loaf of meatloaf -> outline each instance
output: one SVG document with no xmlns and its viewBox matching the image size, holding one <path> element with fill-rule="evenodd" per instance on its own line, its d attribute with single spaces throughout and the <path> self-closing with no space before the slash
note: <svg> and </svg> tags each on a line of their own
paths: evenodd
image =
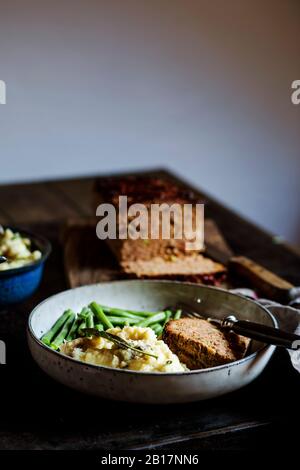
<svg viewBox="0 0 300 470">
<path fill-rule="evenodd" d="M 137 203 L 143 204 L 148 210 L 148 225 L 150 233 L 150 209 L 152 204 L 161 204 L 165 203 L 169 205 L 177 204 L 177 207 L 182 208 L 183 204 L 194 204 L 191 217 L 195 217 L 195 204 L 197 200 L 193 193 L 182 188 L 168 180 L 160 178 L 147 176 L 128 176 L 120 178 L 116 177 L 98 179 L 95 184 L 94 199 L 94 203 L 96 207 L 103 202 L 113 204 L 117 210 L 117 234 L 119 231 L 119 196 L 126 196 L 128 207 Z M 167 239 L 162 238 L 161 227 L 161 219 L 157 231 L 157 238 L 151 237 L 149 233 L 147 238 L 134 240 L 129 236 L 125 239 L 107 240 L 111 249 L 121 264 L 127 261 L 146 260 L 152 260 L 155 256 L 168 260 L 175 256 L 185 256 L 199 251 L 199 249 L 195 250 L 186 250 L 186 243 L 190 238 L 194 234 L 184 233 L 182 238 L 178 239 L 174 238 L 174 227 L 175 215 L 171 211 L 170 237 Z M 179 215 L 183 225 L 183 212 L 181 209 Z M 135 217 L 126 216 L 128 224 Z"/>
<path fill-rule="evenodd" d="M 125 239 L 106 240 L 111 250 L 117 259 L 123 271 L 128 275 L 146 278 L 163 278 L 190 279 L 191 275 L 194 281 L 200 282 L 204 279 L 209 279 L 209 284 L 215 284 L 213 277 L 220 278 L 226 271 L 224 266 L 203 256 L 199 250 L 186 250 L 186 241 L 190 239 L 189 233 L 181 239 L 174 238 L 174 215 L 171 224 L 170 238 L 163 239 L 160 232 L 158 239 L 148 238 L 135 240 L 129 237 Z M 148 208 L 154 203 L 159 204 L 192 204 L 195 212 L 195 204 L 200 202 L 194 193 L 166 179 L 150 176 L 128 176 L 124 177 L 117 177 L 101 178 L 96 181 L 94 189 L 94 208 L 103 202 L 113 204 L 118 210 L 119 196 L 127 196 L 128 207 L 135 203 L 141 203 Z M 130 222 L 130 216 L 127 221 Z"/>
<path fill-rule="evenodd" d="M 153 176 L 145 176 L 127 175 L 129 176 L 100 178 L 95 181 L 95 191 L 97 199 L 101 199 L 111 203 L 117 205 L 119 201 L 118 199 L 120 195 L 125 195 L 128 199 L 128 204 L 139 203 L 146 204 L 156 202 L 161 203 L 165 202 L 170 203 L 170 202 L 195 203 L 197 199 L 194 193 L 165 178 Z"/>
<path fill-rule="evenodd" d="M 235 361 L 244 357 L 248 348 L 250 341 L 249 339 L 231 332 L 224 332 L 219 329 L 206 320 L 190 318 L 181 318 L 183 319 L 169 321 L 164 329 L 163 338 L 170 348 L 189 369 L 199 369 L 217 366 Z"/>
</svg>

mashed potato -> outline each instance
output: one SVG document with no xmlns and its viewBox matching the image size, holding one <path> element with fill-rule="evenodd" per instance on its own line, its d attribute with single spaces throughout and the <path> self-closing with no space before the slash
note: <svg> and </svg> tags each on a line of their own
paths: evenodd
<svg viewBox="0 0 300 470">
<path fill-rule="evenodd" d="M 41 252 L 37 250 L 31 252 L 31 242 L 27 237 L 22 237 L 19 233 L 15 233 L 9 229 L 5 229 L 3 233 L 0 233 L 0 255 L 7 257 L 7 262 L 0 263 L 0 271 L 21 267 L 31 263 L 41 258 Z"/>
<path fill-rule="evenodd" d="M 122 329 L 118 327 L 107 329 L 107 332 L 118 336 L 128 341 L 132 346 L 137 347 L 158 357 L 157 358 L 140 353 L 127 349 L 122 349 L 112 342 L 102 337 L 85 338 L 81 338 L 65 343 L 61 348 L 61 352 L 74 358 L 88 363 L 116 368 L 147 372 L 180 372 L 188 370 L 185 365 L 181 364 L 178 358 L 162 340 L 158 340 L 154 332 L 151 328 L 146 328 L 134 326 L 126 326 Z"/>
</svg>

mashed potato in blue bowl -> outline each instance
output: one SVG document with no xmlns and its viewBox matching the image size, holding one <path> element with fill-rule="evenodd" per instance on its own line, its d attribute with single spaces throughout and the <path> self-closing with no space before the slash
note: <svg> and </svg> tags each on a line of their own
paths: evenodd
<svg viewBox="0 0 300 470">
<path fill-rule="evenodd" d="M 20 302 L 32 295 L 37 288 L 41 280 L 45 262 L 51 250 L 50 243 L 44 238 L 24 230 L 20 230 L 10 227 L 1 227 L 0 236 L 0 256 L 3 256 L 6 260 L 0 264 L 0 307 Z"/>
</svg>

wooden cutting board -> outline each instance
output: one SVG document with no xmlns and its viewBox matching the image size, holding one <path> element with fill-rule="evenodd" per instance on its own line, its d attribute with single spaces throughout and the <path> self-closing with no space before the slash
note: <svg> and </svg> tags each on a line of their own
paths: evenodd
<svg viewBox="0 0 300 470">
<path fill-rule="evenodd" d="M 76 287 L 89 284 L 120 279 L 129 278 L 126 274 L 122 272 L 117 262 L 104 241 L 100 240 L 96 237 L 96 229 L 97 219 L 92 218 L 73 218 L 68 220 L 63 230 L 62 237 L 64 252 L 64 267 L 67 280 L 70 287 Z M 209 240 L 220 251 L 232 255 L 230 248 L 213 220 L 207 219 L 205 222 L 205 238 Z"/>
</svg>

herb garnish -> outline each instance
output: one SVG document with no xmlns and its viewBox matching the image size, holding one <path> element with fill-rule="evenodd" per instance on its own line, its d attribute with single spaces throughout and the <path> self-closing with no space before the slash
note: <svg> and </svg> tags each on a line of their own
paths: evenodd
<svg viewBox="0 0 300 470">
<path fill-rule="evenodd" d="M 153 357 L 156 359 L 159 357 L 153 354 L 142 350 L 141 348 L 132 346 L 129 342 L 118 336 L 107 332 L 105 331 L 99 331 L 93 328 L 86 328 L 82 330 L 82 331 L 89 335 L 95 336 L 102 337 L 112 342 L 118 346 L 122 349 L 129 349 L 138 353 Z"/>
</svg>

